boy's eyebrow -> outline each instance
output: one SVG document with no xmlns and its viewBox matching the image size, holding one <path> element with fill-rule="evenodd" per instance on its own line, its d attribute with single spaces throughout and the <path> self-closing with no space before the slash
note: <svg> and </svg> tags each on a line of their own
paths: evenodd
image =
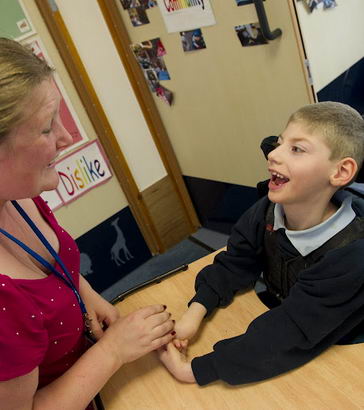
<svg viewBox="0 0 364 410">
<path fill-rule="evenodd" d="M 310 144 L 311 143 L 309 139 L 305 137 L 301 137 L 300 136 L 296 137 L 292 137 L 290 140 L 291 142 L 296 143 L 301 141 L 306 142 Z M 279 133 L 278 137 L 283 141 L 284 141 L 284 138 L 281 133 L 280 135 Z"/>
</svg>

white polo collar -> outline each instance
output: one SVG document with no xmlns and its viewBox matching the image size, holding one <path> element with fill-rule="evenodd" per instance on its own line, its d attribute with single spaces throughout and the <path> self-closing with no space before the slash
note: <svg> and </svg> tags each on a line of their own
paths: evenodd
<svg viewBox="0 0 364 410">
<path fill-rule="evenodd" d="M 355 217 L 356 215 L 351 206 L 352 198 L 348 192 L 340 191 L 335 194 L 335 199 L 341 202 L 341 206 L 332 216 L 322 223 L 308 229 L 299 231 L 294 231 L 286 229 L 284 221 L 284 211 L 281 204 L 275 204 L 274 213 L 274 225 L 273 229 L 277 230 L 281 228 L 285 230 L 286 235 L 292 244 L 299 252 L 304 257 L 322 245 L 336 234 L 346 227 Z"/>
</svg>

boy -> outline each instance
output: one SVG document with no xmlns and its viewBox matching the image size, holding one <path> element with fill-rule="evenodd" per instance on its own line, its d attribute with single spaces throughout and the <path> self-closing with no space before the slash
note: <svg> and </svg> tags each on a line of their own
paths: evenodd
<svg viewBox="0 0 364 410">
<path fill-rule="evenodd" d="M 261 199 L 243 215 L 233 229 L 226 251 L 217 255 L 212 265 L 206 267 L 198 274 L 195 286 L 196 294 L 190 302 L 189 308 L 175 325 L 177 339 L 159 352 L 162 362 L 178 380 L 203 385 L 220 379 L 230 384 L 239 384 L 260 381 L 293 369 L 311 360 L 333 344 L 352 338 L 364 331 L 364 265 L 362 261 L 364 250 L 364 201 L 341 189 L 352 182 L 362 164 L 364 155 L 364 121 L 358 112 L 346 105 L 333 102 L 324 102 L 303 107 L 291 116 L 283 133 L 279 136 L 276 148 L 268 154 L 268 170 L 271 175 L 268 196 Z M 236 292 L 253 286 L 262 273 L 272 308 L 254 320 L 244 334 L 216 343 L 212 352 L 188 362 L 183 352 L 188 340 L 196 333 L 203 318 L 211 313 L 215 307 L 228 305 Z"/>
</svg>

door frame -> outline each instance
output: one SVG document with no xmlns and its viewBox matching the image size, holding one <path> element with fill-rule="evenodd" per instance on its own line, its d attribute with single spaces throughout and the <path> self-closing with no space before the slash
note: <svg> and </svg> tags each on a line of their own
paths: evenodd
<svg viewBox="0 0 364 410">
<path fill-rule="evenodd" d="M 160 253 L 166 250 L 168 246 L 157 227 L 158 224 L 152 214 L 148 203 L 140 192 L 104 110 L 98 98 L 94 88 L 83 64 L 68 30 L 55 2 L 40 0 L 34 0 L 37 6 L 78 93 L 92 124 L 108 158 L 133 214 L 150 250 L 154 254 Z M 132 83 L 133 88 L 154 140 L 159 141 L 164 138 L 163 145 L 156 142 L 157 148 L 179 201 L 184 212 L 185 224 L 188 228 L 188 233 L 194 232 L 199 226 L 199 222 L 183 180 L 182 175 L 172 148 L 167 136 L 155 105 L 153 114 L 146 116 L 146 112 L 153 109 L 152 105 L 141 104 L 141 92 L 136 92 Z M 146 92 L 142 92 L 143 98 L 150 94 Z M 156 117 L 151 122 L 151 115 Z M 158 133 L 158 140 L 154 138 Z"/>
</svg>

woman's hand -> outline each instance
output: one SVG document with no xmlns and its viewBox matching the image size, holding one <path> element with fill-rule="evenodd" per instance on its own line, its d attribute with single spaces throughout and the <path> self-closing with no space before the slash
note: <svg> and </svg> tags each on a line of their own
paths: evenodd
<svg viewBox="0 0 364 410">
<path fill-rule="evenodd" d="M 89 283 L 81 276 L 80 279 L 80 293 L 83 300 L 86 306 L 87 311 L 89 316 L 91 320 L 91 325 L 92 337 L 93 335 L 97 341 L 104 335 L 104 330 L 114 322 L 120 317 L 119 311 L 112 305 L 104 299 L 97 293 L 93 290 Z"/>
<path fill-rule="evenodd" d="M 187 360 L 185 348 L 180 351 L 175 347 L 174 343 L 169 343 L 169 344 L 158 349 L 158 354 L 159 358 L 164 365 L 168 370 L 177 380 L 188 383 L 195 383 L 196 381 L 192 371 L 191 363 Z"/>
<path fill-rule="evenodd" d="M 104 336 L 97 344 L 106 349 L 107 352 L 112 355 L 116 360 L 119 367 L 124 364 L 132 361 L 170 342 L 173 337 L 172 333 L 174 324 L 170 317 L 170 313 L 166 311 L 166 307 L 162 305 L 152 305 L 140 309 L 116 320 L 110 326 L 105 332 Z"/>
</svg>

